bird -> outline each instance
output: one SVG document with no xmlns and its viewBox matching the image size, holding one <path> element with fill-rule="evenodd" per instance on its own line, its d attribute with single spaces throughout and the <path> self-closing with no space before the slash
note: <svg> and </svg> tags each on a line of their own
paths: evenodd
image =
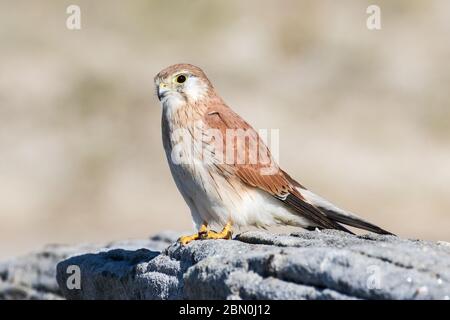
<svg viewBox="0 0 450 320">
<path fill-rule="evenodd" d="M 231 239 L 234 229 L 252 226 L 265 229 L 271 226 L 280 225 L 299 227 L 308 230 L 334 229 L 355 234 L 345 226 L 358 228 L 379 234 L 394 235 L 354 214 L 339 208 L 311 191 L 295 180 L 277 164 L 269 149 L 256 130 L 224 102 L 202 69 L 191 64 L 181 63 L 172 65 L 160 71 L 154 78 L 156 93 L 162 108 L 161 124 L 163 145 L 173 180 L 190 210 L 196 233 L 180 237 L 179 241 L 183 246 L 195 240 L 216 239 Z M 220 231 L 213 231 L 217 226 Z"/>
</svg>

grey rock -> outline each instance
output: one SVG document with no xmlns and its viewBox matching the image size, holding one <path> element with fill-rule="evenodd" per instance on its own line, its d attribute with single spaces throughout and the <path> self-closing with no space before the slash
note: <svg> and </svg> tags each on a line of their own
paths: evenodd
<svg viewBox="0 0 450 320">
<path fill-rule="evenodd" d="M 133 251 L 142 248 L 147 248 L 157 251 L 161 251 L 176 240 L 178 236 L 175 232 L 165 232 L 144 240 L 129 240 L 114 242 L 107 244 L 82 244 L 70 246 L 68 245 L 48 245 L 43 250 L 36 252 L 0 263 L 0 300 L 7 299 L 63 299 L 62 293 L 56 281 L 56 267 L 57 263 L 72 256 L 89 253 L 100 253 L 114 249 L 129 250 Z"/>
<path fill-rule="evenodd" d="M 104 249 L 100 252 L 80 255 L 61 261 L 57 267 L 57 281 L 62 295 L 69 299 L 450 299 L 450 247 L 444 243 L 403 239 L 392 236 L 373 235 L 355 236 L 337 231 L 327 231 L 298 232 L 287 235 L 276 235 L 259 231 L 251 231 L 240 234 L 233 240 L 214 240 L 196 241 L 184 246 L 173 242 L 178 235 L 164 236 L 160 235 L 152 240 L 158 243 L 154 249 L 141 243 L 129 243 L 127 247 Z M 70 274 L 66 272 L 71 265 L 79 266 L 81 275 L 81 289 L 69 289 Z M 133 244 L 137 244 L 143 247 L 137 250 L 133 249 Z"/>
<path fill-rule="evenodd" d="M 48 299 L 47 294 L 52 294 L 62 298 L 59 288 L 55 280 L 56 273 L 54 268 L 58 262 L 71 256 L 89 251 L 93 249 L 91 245 L 81 245 L 76 247 L 59 245 L 49 245 L 41 251 L 0 263 L 0 299 L 14 298 L 17 299 Z"/>
<path fill-rule="evenodd" d="M 6 282 L 0 281 L 0 300 L 59 300 L 64 299 L 59 295 L 55 294 L 36 290 L 29 287 L 17 284 L 13 284 Z"/>
</svg>

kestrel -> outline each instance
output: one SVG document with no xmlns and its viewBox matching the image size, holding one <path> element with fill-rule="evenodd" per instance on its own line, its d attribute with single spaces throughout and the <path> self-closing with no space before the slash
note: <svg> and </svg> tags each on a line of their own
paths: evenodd
<svg viewBox="0 0 450 320">
<path fill-rule="evenodd" d="M 192 217 L 198 233 L 180 238 L 181 244 L 186 244 L 194 240 L 209 239 L 231 239 L 233 227 L 255 226 L 263 228 L 274 225 L 286 225 L 302 227 L 309 230 L 320 229 L 336 229 L 351 233 L 344 225 L 355 227 L 381 234 L 393 234 L 385 230 L 335 206 L 307 189 L 291 177 L 276 164 L 269 150 L 255 130 L 232 109 L 226 105 L 202 70 L 190 64 L 175 64 L 159 72 L 154 79 L 158 97 L 162 106 L 162 133 L 163 145 L 173 178 L 179 190 L 190 209 Z M 220 232 L 210 230 L 211 225 L 223 228 Z"/>
</svg>

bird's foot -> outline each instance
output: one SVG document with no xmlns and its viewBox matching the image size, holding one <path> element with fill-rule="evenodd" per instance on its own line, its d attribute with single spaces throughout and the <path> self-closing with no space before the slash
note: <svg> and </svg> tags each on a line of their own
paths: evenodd
<svg viewBox="0 0 450 320">
<path fill-rule="evenodd" d="M 184 236 L 181 237 L 177 240 L 183 245 L 185 245 L 195 240 L 221 239 L 231 239 L 232 235 L 232 230 L 231 223 L 227 223 L 224 228 L 220 232 L 216 232 L 211 230 L 208 230 L 205 224 L 203 224 L 198 232 L 198 233 L 192 235 Z"/>
<path fill-rule="evenodd" d="M 182 245 L 186 245 L 192 241 L 202 239 L 200 236 L 209 231 L 208 230 L 206 224 L 202 224 L 198 232 L 198 233 L 192 235 L 182 236 L 178 239 L 178 243 L 179 241 Z"/>
<path fill-rule="evenodd" d="M 186 245 L 191 242 L 195 240 L 201 239 L 199 233 L 196 233 L 196 234 L 184 236 L 181 236 L 178 240 L 182 245 Z"/>
<path fill-rule="evenodd" d="M 199 232 L 199 234 L 202 240 L 213 239 L 227 239 L 227 240 L 232 238 L 232 230 L 231 223 L 227 223 L 223 229 L 219 232 L 214 231 L 210 230 L 205 230 L 203 233 Z"/>
</svg>

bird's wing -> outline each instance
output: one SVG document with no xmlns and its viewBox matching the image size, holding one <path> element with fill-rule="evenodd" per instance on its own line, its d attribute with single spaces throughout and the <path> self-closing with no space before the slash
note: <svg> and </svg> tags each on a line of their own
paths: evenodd
<svg viewBox="0 0 450 320">
<path fill-rule="evenodd" d="M 352 233 L 347 229 L 328 217 L 319 209 L 302 196 L 299 190 L 302 186 L 280 169 L 273 159 L 268 148 L 253 128 L 238 115 L 225 105 L 218 104 L 210 107 L 205 114 L 204 121 L 210 128 L 219 129 L 225 138 L 227 129 L 244 129 L 251 133 L 246 136 L 257 141 L 249 141 L 245 146 L 245 160 L 249 160 L 248 149 L 252 142 L 258 145 L 259 154 L 264 154 L 266 159 L 271 159 L 267 164 L 243 162 L 245 163 L 222 164 L 224 172 L 232 172 L 244 183 L 250 186 L 263 190 L 282 202 L 287 206 L 293 209 L 293 211 L 311 221 L 318 227 L 336 229 Z M 226 148 L 230 146 L 224 146 L 224 152 L 226 152 Z M 231 147 L 236 148 L 236 142 Z M 235 154 L 236 150 L 231 151 Z"/>
<path fill-rule="evenodd" d="M 338 223 L 326 216 L 322 211 L 307 200 L 302 195 L 280 170 L 276 173 L 271 175 L 262 175 L 260 170 L 257 166 L 249 165 L 247 166 L 239 166 L 236 172 L 237 176 L 246 184 L 263 190 L 267 192 L 291 208 L 297 213 L 313 222 L 318 227 L 336 229 L 348 232 L 350 231 Z"/>
<path fill-rule="evenodd" d="M 244 183 L 250 186 L 263 190 L 282 202 L 287 206 L 291 208 L 298 214 L 310 220 L 318 227 L 336 229 L 352 233 L 352 232 L 340 224 L 343 224 L 381 234 L 393 234 L 371 223 L 366 221 L 354 214 L 343 210 L 339 208 L 308 190 L 282 170 L 278 166 L 272 157 L 270 151 L 254 129 L 237 114 L 224 104 L 218 104 L 210 107 L 205 115 L 205 122 L 209 127 L 220 130 L 224 138 L 228 129 L 240 129 L 247 130 L 252 134 L 246 135 L 250 139 L 254 139 L 253 143 L 256 143 L 260 154 L 264 154 L 266 159 L 270 160 L 269 162 L 265 161 L 265 164 L 244 162 L 244 163 L 223 164 L 225 172 L 233 173 Z M 245 144 L 245 160 L 249 160 L 248 151 L 249 144 Z M 236 148 L 236 144 L 233 144 L 233 148 Z"/>
</svg>

